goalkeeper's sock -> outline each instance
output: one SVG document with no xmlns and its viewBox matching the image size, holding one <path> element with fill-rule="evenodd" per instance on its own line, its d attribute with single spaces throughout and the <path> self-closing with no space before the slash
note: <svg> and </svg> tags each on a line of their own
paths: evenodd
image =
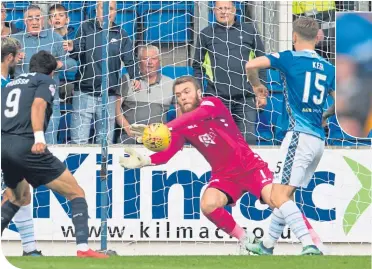
<svg viewBox="0 0 372 269">
<path fill-rule="evenodd" d="M 1 234 L 2 234 L 4 230 L 9 224 L 12 219 L 19 209 L 20 207 L 12 203 L 8 200 L 1 206 Z"/>
<path fill-rule="evenodd" d="M 218 208 L 206 216 L 209 220 L 215 224 L 215 225 L 226 233 L 236 238 L 240 241 L 241 241 L 245 238 L 246 234 L 245 230 L 237 224 L 229 212 L 223 208 Z"/>
<path fill-rule="evenodd" d="M 263 245 L 267 248 L 273 248 L 277 242 L 284 229 L 286 223 L 284 218 L 282 214 L 279 209 L 275 208 L 272 213 L 271 220 L 269 228 L 268 236 L 265 237 L 263 241 Z"/>
<path fill-rule="evenodd" d="M 295 203 L 291 200 L 290 200 L 286 202 L 279 208 L 279 209 L 283 216 L 286 222 L 289 226 L 296 236 L 301 242 L 304 247 L 309 245 L 313 245 L 314 244 L 311 237 L 304 220 L 301 212 Z"/>
<path fill-rule="evenodd" d="M 36 248 L 36 247 L 34 235 L 34 226 L 32 212 L 32 208 L 31 204 L 25 206 L 21 206 L 19 210 L 15 215 L 13 219 L 14 222 L 19 232 L 21 238 L 23 250 L 27 253 L 31 252 L 37 249 Z"/>
<path fill-rule="evenodd" d="M 85 251 L 85 245 L 87 246 L 89 233 L 88 222 L 88 207 L 85 198 L 81 197 L 79 197 L 72 200 L 71 199 L 72 215 L 72 221 L 75 228 L 76 239 L 76 243 L 78 246 L 78 250 Z"/>
</svg>

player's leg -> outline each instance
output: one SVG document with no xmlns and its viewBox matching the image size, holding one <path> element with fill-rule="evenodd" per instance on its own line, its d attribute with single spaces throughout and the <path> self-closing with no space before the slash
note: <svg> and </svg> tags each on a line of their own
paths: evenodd
<svg viewBox="0 0 372 269">
<path fill-rule="evenodd" d="M 24 202 L 25 198 L 25 193 L 28 189 L 28 184 L 24 179 L 23 181 L 24 175 L 23 177 L 24 172 L 22 168 L 17 161 L 21 160 L 22 155 L 17 155 L 20 153 L 18 149 L 21 143 L 13 143 L 18 141 L 14 141 L 14 138 L 8 135 L 1 134 L 1 168 L 3 173 L 3 177 L 4 185 L 11 189 L 13 193 L 7 200 L 2 203 L 1 208 L 1 235 L 3 231 L 8 225 L 12 219 Z"/>
<path fill-rule="evenodd" d="M 31 185 L 35 188 L 41 185 L 44 185 L 50 189 L 57 192 L 66 198 L 71 202 L 72 214 L 72 221 L 75 228 L 76 235 L 77 251 L 78 256 L 81 257 L 107 258 L 109 256 L 92 251 L 88 246 L 88 239 L 89 235 L 88 230 L 88 208 L 83 189 L 79 186 L 76 180 L 61 161 L 54 156 L 47 148 L 45 153 L 41 155 L 32 154 L 31 152 L 25 156 L 24 164 L 27 170 L 27 179 Z"/>
<path fill-rule="evenodd" d="M 76 241 L 78 253 L 78 257 L 85 257 L 106 258 L 109 256 L 102 254 L 92 251 L 88 246 L 89 229 L 88 226 L 88 206 L 85 198 L 85 194 L 82 188 L 78 184 L 76 180 L 67 168 L 65 171 L 57 178 L 46 184 L 48 188 L 59 193 L 71 202 L 72 214 L 72 220 L 76 233 Z"/>
<path fill-rule="evenodd" d="M 234 204 L 240 197 L 241 193 L 234 183 L 226 181 L 221 179 L 217 180 L 216 179 L 212 179 L 208 187 L 203 194 L 201 201 L 201 209 L 203 214 L 212 222 L 219 228 L 231 236 L 237 238 L 241 242 L 248 241 L 253 242 L 255 238 L 254 234 L 246 231 L 239 225 L 236 222 L 232 216 L 224 207 L 225 206 L 230 204 Z"/>
<path fill-rule="evenodd" d="M 303 250 L 303 254 L 312 254 L 317 255 L 321 254 L 317 247 L 315 246 L 302 214 L 302 213 L 293 200 L 293 195 L 297 187 L 306 187 L 308 184 L 318 164 L 324 149 L 324 142 L 317 138 L 309 135 L 293 132 L 285 160 L 282 164 L 282 170 L 275 179 L 272 190 L 271 199 L 274 205 L 280 212 L 289 226 L 296 236 L 301 242 L 304 248 Z"/>
<path fill-rule="evenodd" d="M 42 252 L 37 250 L 36 245 L 34 233 L 34 225 L 32 212 L 33 212 L 31 204 L 31 195 L 29 185 L 28 186 L 28 190 L 25 192 L 24 203 L 20 208 L 13 218 L 13 221 L 16 226 L 18 231 L 20 235 L 23 251 L 23 256 L 42 256 Z M 7 200 L 13 195 L 11 189 L 7 188 L 3 195 L 2 205 Z"/>
<path fill-rule="evenodd" d="M 13 183 L 12 188 L 11 187 L 12 194 L 9 198 L 9 199 L 4 202 L 1 207 L 1 234 L 3 233 L 4 229 L 8 226 L 10 222 L 18 211 L 19 209 L 25 202 L 28 189 L 28 182 L 27 184 L 26 180 L 23 180 L 19 179 L 17 184 Z M 4 178 L 5 182 L 9 187 L 9 181 L 5 180 L 7 176 L 5 172 L 4 174 Z"/>
</svg>

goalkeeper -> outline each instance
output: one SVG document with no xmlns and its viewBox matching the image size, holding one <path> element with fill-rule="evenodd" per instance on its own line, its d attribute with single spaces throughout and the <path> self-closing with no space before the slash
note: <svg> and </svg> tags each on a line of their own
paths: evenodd
<svg viewBox="0 0 372 269">
<path fill-rule="evenodd" d="M 245 141 L 234 121 L 231 114 L 221 101 L 215 97 L 202 98 L 201 88 L 196 79 L 190 76 L 184 76 L 174 81 L 173 90 L 183 115 L 167 124 L 172 133 L 171 145 L 165 150 L 154 154 L 148 157 L 142 156 L 133 149 L 129 148 L 125 150 L 130 157 L 122 157 L 120 161 L 121 165 L 126 168 L 140 168 L 146 166 L 163 164 L 169 161 L 183 146 L 186 141 L 192 144 L 206 159 L 212 167 L 212 175 L 208 186 L 201 199 L 201 209 L 204 215 L 219 228 L 228 234 L 238 239 L 244 248 L 249 242 L 255 242 L 255 236 L 238 225 L 228 211 L 224 209 L 224 205 L 234 205 L 239 198 L 246 192 L 250 192 L 259 199 L 271 206 L 270 197 L 273 176 L 266 162 L 261 159 L 259 155 L 253 152 Z M 266 105 L 267 89 L 263 86 L 254 89 L 259 107 Z M 142 136 L 145 125 L 131 125 L 131 131 L 138 136 Z"/>
</svg>

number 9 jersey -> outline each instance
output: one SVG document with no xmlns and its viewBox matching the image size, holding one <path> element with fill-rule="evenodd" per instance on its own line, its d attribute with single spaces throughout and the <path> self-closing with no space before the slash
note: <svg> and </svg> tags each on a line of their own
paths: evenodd
<svg viewBox="0 0 372 269">
<path fill-rule="evenodd" d="M 272 68 L 276 68 L 284 74 L 286 79 L 286 88 L 284 91 L 285 102 L 289 118 L 289 127 L 288 131 L 295 131 L 315 136 L 323 140 L 325 139 L 324 130 L 322 126 L 322 117 L 324 104 L 329 93 L 335 90 L 335 67 L 312 50 L 305 50 L 301 51 L 286 51 L 265 56 L 269 58 Z"/>
<path fill-rule="evenodd" d="M 56 89 L 56 82 L 48 75 L 37 73 L 26 73 L 19 76 L 13 81 L 8 83 L 6 87 L 2 88 L 1 109 L 1 129 L 2 133 L 19 135 L 32 138 L 34 137 L 31 119 L 31 107 L 35 98 L 41 98 L 47 102 L 46 113 L 44 123 L 44 132 L 48 125 L 52 112 L 53 97 Z"/>
</svg>

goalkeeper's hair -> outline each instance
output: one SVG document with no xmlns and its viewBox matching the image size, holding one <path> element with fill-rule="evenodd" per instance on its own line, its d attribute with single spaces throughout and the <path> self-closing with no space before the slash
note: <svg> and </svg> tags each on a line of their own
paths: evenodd
<svg viewBox="0 0 372 269">
<path fill-rule="evenodd" d="M 42 50 L 32 56 L 30 62 L 29 68 L 30 72 L 43 73 L 41 74 L 50 75 L 57 67 L 57 62 L 54 56 L 50 53 L 44 50 Z"/>
<path fill-rule="evenodd" d="M 195 90 L 201 89 L 200 83 L 198 81 L 195 77 L 191 76 L 183 76 L 176 79 L 173 84 L 173 94 L 175 90 L 175 87 L 179 85 L 184 83 L 191 82 L 195 88 Z"/>
<path fill-rule="evenodd" d="M 319 25 L 315 19 L 307 17 L 300 17 L 293 22 L 293 32 L 297 33 L 302 39 L 308 41 L 312 41 L 316 39 L 319 29 Z"/>
<path fill-rule="evenodd" d="M 11 54 L 15 58 L 18 52 L 21 48 L 21 44 L 20 43 L 17 39 L 9 37 L 2 37 L 1 40 L 1 62 L 4 62 L 4 60 L 7 56 Z"/>
</svg>

